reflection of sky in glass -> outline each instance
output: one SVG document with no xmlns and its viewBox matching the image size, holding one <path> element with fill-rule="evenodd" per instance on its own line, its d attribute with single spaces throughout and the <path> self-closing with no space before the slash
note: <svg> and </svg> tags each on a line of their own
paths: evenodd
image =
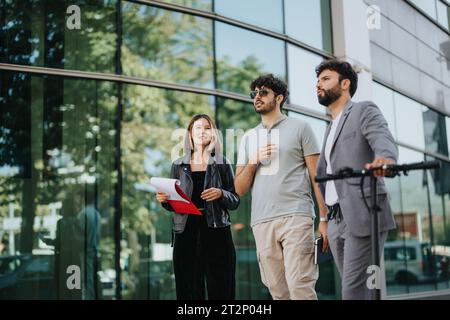
<svg viewBox="0 0 450 320">
<path fill-rule="evenodd" d="M 291 37 L 306 43 L 307 44 L 319 49 L 324 49 L 322 24 L 321 7 L 321 1 L 317 0 L 312 1 L 310 0 L 285 0 L 286 33 Z"/>
<path fill-rule="evenodd" d="M 253 24 L 257 26 L 282 33 L 283 32 L 282 7 L 280 0 L 266 0 L 262 1 L 258 0 L 215 0 L 215 11 L 218 13 L 231 18 Z"/>
<path fill-rule="evenodd" d="M 327 126 L 327 122 L 326 121 L 315 118 L 298 113 L 289 111 L 289 116 L 291 117 L 301 119 L 309 123 L 312 129 L 320 149 L 321 149 L 323 143 L 325 132 Z"/>
<path fill-rule="evenodd" d="M 424 133 L 422 114 L 423 110 L 423 106 L 415 101 L 397 93 L 394 93 L 395 108 L 396 114 L 396 120 L 398 140 L 416 147 L 423 149 L 425 148 Z"/>
<path fill-rule="evenodd" d="M 436 11 L 435 0 L 412 0 L 410 1 L 429 15 L 435 19 L 436 19 Z"/>
<path fill-rule="evenodd" d="M 316 86 L 317 78 L 315 72 L 315 67 L 321 63 L 322 57 L 299 48 L 289 45 L 288 48 L 289 78 L 290 102 L 297 105 L 325 114 L 326 112 L 326 108 L 318 103 L 316 92 Z"/>
<path fill-rule="evenodd" d="M 264 72 L 271 72 L 284 78 L 285 69 L 284 54 L 284 46 L 282 41 L 239 28 L 222 23 L 216 23 L 216 44 L 217 58 L 224 61 L 226 56 L 233 65 L 237 65 L 250 56 L 254 56 L 263 67 Z"/>
<path fill-rule="evenodd" d="M 149 174 L 151 176 L 155 176 L 161 174 L 162 168 L 158 166 L 159 163 L 165 160 L 165 155 L 159 150 L 153 149 L 145 146 L 144 150 L 146 157 L 144 160 L 144 168 L 145 172 Z"/>
<path fill-rule="evenodd" d="M 394 104 L 393 91 L 373 81 L 373 99 L 376 105 L 380 108 L 388 124 L 390 130 L 395 139 L 397 137 L 395 121 L 395 115 Z"/>
<path fill-rule="evenodd" d="M 437 1 L 437 19 L 440 24 L 448 30 L 449 29 L 448 10 L 446 5 L 439 1 Z"/>
</svg>

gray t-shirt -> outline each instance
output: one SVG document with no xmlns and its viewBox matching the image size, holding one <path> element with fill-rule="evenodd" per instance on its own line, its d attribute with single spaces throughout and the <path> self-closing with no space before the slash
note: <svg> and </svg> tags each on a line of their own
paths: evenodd
<svg viewBox="0 0 450 320">
<path fill-rule="evenodd" d="M 238 157 L 237 166 L 242 166 L 248 163 L 250 155 L 256 153 L 259 148 L 270 142 L 278 145 L 278 153 L 271 158 L 270 163 L 260 164 L 257 169 L 251 190 L 252 199 L 251 214 L 251 226 L 283 216 L 298 214 L 315 217 L 313 199 L 312 201 L 310 180 L 304 157 L 306 156 L 320 153 L 316 139 L 309 124 L 301 120 L 283 115 L 269 131 L 262 123 L 248 132 L 242 137 Z"/>
</svg>

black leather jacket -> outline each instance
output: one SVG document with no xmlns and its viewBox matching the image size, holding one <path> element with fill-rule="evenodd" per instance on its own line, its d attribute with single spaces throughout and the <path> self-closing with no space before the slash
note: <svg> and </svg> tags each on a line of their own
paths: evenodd
<svg viewBox="0 0 450 320">
<path fill-rule="evenodd" d="M 213 228 L 222 228 L 230 225 L 231 223 L 228 210 L 234 210 L 239 206 L 240 198 L 234 188 L 234 175 L 232 167 L 229 162 L 225 157 L 215 155 L 211 157 L 206 171 L 204 189 L 213 188 L 211 187 L 222 189 L 223 193 L 223 197 L 217 200 L 205 202 L 206 216 L 208 227 Z M 171 170 L 171 178 L 180 180 L 180 187 L 190 199 L 193 191 L 193 181 L 191 177 L 190 160 L 190 156 L 186 155 L 173 162 Z M 181 234 L 184 230 L 188 216 L 187 214 L 179 214 L 175 213 L 173 217 L 173 232 Z M 174 211 L 168 203 L 162 203 L 162 206 L 169 211 Z"/>
</svg>

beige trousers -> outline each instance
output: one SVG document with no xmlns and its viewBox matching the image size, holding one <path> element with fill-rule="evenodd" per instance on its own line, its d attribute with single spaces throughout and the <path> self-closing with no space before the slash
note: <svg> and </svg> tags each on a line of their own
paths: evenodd
<svg viewBox="0 0 450 320">
<path fill-rule="evenodd" d="M 319 275 L 318 266 L 314 264 L 314 223 L 311 217 L 296 215 L 291 216 L 281 217 L 270 221 L 257 224 L 253 227 L 253 231 L 256 243 L 257 254 L 261 277 L 262 282 L 269 290 L 274 300 L 298 300 L 303 299 L 316 300 L 317 296 L 315 290 L 315 285 Z"/>
</svg>

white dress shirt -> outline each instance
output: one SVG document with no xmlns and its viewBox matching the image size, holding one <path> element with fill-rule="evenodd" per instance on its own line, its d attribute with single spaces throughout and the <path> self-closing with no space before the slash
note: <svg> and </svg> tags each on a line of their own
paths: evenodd
<svg viewBox="0 0 450 320">
<path fill-rule="evenodd" d="M 327 166 L 326 167 L 326 174 L 333 174 L 333 169 L 331 166 L 330 156 L 333 143 L 337 128 L 342 114 L 342 110 L 337 117 L 333 120 L 329 134 L 326 141 L 325 150 L 325 158 Z M 326 205 L 331 206 L 338 203 L 338 197 L 334 181 L 327 181 L 326 184 L 325 197 L 325 201 Z"/>
</svg>

